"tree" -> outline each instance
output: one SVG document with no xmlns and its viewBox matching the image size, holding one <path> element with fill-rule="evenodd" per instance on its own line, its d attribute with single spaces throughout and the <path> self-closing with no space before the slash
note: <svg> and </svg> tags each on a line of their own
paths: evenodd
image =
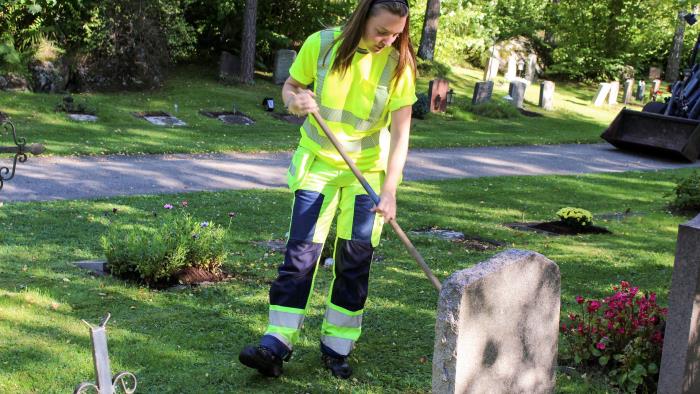
<svg viewBox="0 0 700 394">
<path fill-rule="evenodd" d="M 257 0 L 246 0 L 246 3 L 244 15 L 244 23 L 241 45 L 241 68 L 239 78 L 240 83 L 252 84 L 254 79 L 255 57 L 257 6 Z"/>
<path fill-rule="evenodd" d="M 440 14 L 440 0 L 427 0 L 426 9 L 422 32 L 419 48 L 417 56 L 425 60 L 433 60 L 437 36 L 438 25 L 438 21 Z"/>
<path fill-rule="evenodd" d="M 683 41 L 685 29 L 685 18 L 684 20 L 685 13 L 683 9 L 678 12 L 678 18 L 676 24 L 676 30 L 673 38 L 673 42 L 667 65 L 665 77 L 666 81 L 671 82 L 675 82 L 679 76 L 681 54 L 683 47 Z"/>
</svg>

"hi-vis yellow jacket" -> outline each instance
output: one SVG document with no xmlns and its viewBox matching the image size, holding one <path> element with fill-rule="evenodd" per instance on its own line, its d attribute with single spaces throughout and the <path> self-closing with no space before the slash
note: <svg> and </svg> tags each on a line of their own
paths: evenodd
<svg viewBox="0 0 700 394">
<path fill-rule="evenodd" d="M 290 70 L 290 76 L 303 85 L 313 85 L 322 116 L 360 170 L 365 171 L 385 171 L 388 156 L 390 113 L 405 106 L 411 105 L 417 100 L 415 94 L 415 77 L 410 67 L 406 67 L 394 84 L 393 79 L 398 59 L 398 52 L 393 47 L 387 48 L 378 53 L 359 51 L 355 54 L 351 65 L 342 77 L 337 73 L 329 73 L 339 42 L 335 45 L 329 54 L 325 56 L 332 42 L 340 33 L 340 29 L 328 29 L 313 34 L 307 38 Z M 339 168 L 348 168 L 312 116 L 308 116 L 300 130 L 301 134 L 300 145 L 320 159 Z"/>
</svg>

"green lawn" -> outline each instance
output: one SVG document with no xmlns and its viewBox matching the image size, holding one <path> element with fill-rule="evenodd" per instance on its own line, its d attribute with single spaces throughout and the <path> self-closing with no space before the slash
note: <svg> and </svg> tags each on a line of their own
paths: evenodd
<svg viewBox="0 0 700 394">
<path fill-rule="evenodd" d="M 239 191 L 39 203 L 9 203 L 0 208 L 0 389 L 4 393 L 67 393 L 80 381 L 94 379 L 88 330 L 80 319 L 94 323 L 108 311 L 114 315 L 108 326 L 112 372 L 127 370 L 138 375 L 140 393 L 221 392 L 429 392 L 437 294 L 387 227 L 373 269 L 363 335 L 351 360 L 356 367 L 353 380 L 339 381 L 320 368 L 318 342 L 325 293 L 331 272 L 320 268 L 311 309 L 302 338 L 281 380 L 265 379 L 238 364 L 237 354 L 243 345 L 255 341 L 265 328 L 268 285 L 283 257 L 253 243 L 285 237 L 289 212 L 289 194 L 283 190 Z M 575 295 L 603 297 L 610 285 L 623 279 L 659 295 L 660 303 L 666 306 L 678 225 L 689 218 L 669 214 L 664 205 L 676 179 L 690 171 L 672 171 L 574 176 L 508 177 L 405 183 L 399 193 L 399 222 L 408 230 L 436 226 L 504 242 L 507 246 L 538 251 L 559 264 L 562 276 L 562 316 L 576 309 Z M 110 278 L 93 278 L 70 264 L 77 260 L 100 258 L 99 238 L 108 226 L 128 222 L 150 227 L 157 222 L 152 213 L 174 214 L 161 206 L 187 199 L 193 216 L 228 226 L 230 210 L 238 213 L 229 226 L 230 254 L 224 266 L 235 275 L 231 282 L 180 291 L 156 291 Z M 596 220 L 615 234 L 557 237 L 515 231 L 503 226 L 502 222 L 550 220 L 561 206 L 579 206 L 601 215 L 629 210 L 634 214 L 620 219 Z M 469 267 L 497 253 L 469 251 L 459 244 L 413 236 L 414 242 L 441 281 L 456 270 Z M 561 393 L 602 393 L 611 391 L 602 378 L 558 375 L 558 387 Z"/>
<path fill-rule="evenodd" d="M 164 88 L 159 91 L 75 94 L 77 104 L 85 100 L 96 108 L 100 121 L 94 124 L 71 121 L 62 113 L 53 111 L 63 96 L 43 94 L 0 92 L 0 111 L 9 114 L 19 133 L 31 143 L 39 142 L 47 146 L 47 155 L 76 155 L 215 152 L 232 151 L 269 151 L 292 150 L 299 139 L 298 127 L 275 119 L 262 109 L 261 102 L 264 97 L 273 97 L 281 111 L 280 87 L 269 82 L 269 76 L 259 75 L 254 87 L 226 86 L 217 82 L 214 70 L 197 67 L 181 67 L 173 71 Z M 555 97 L 556 111 L 540 112 L 545 116 L 538 118 L 524 117 L 508 120 L 496 120 L 463 113 L 455 115 L 431 115 L 425 120 L 414 120 L 411 145 L 415 148 L 429 148 L 498 145 L 601 142 L 599 136 L 622 106 L 595 108 L 590 104 L 596 87 L 559 83 Z M 475 82 L 481 78 L 482 71 L 454 67 L 450 78 L 458 100 L 470 100 Z M 234 106 L 257 120 L 253 126 L 228 126 L 216 119 L 207 118 L 199 114 L 200 110 L 232 110 Z M 157 127 L 131 114 L 143 111 L 168 111 L 189 124 L 185 127 Z M 528 89 L 526 96 L 527 109 L 535 110 L 539 93 L 539 85 L 535 84 Z M 500 78 L 494 92 L 497 100 L 505 95 L 508 85 Z M 418 92 L 427 91 L 428 77 L 418 80 Z"/>
</svg>

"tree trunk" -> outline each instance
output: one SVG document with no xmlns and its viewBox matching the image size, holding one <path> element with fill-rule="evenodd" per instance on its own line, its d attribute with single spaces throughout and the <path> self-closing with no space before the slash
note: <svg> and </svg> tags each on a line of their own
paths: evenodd
<svg viewBox="0 0 700 394">
<path fill-rule="evenodd" d="M 685 12 L 681 9 L 678 13 L 678 17 L 675 34 L 673 39 L 673 43 L 669 55 L 665 77 L 666 81 L 673 83 L 677 81 L 679 77 L 681 56 L 683 47 L 683 42 L 685 26 L 685 22 L 684 18 Z"/>
<path fill-rule="evenodd" d="M 440 0 L 428 0 L 427 2 L 422 34 L 418 51 L 417 56 L 425 60 L 433 60 L 435 48 L 438 26 L 438 21 L 440 14 Z"/>
<path fill-rule="evenodd" d="M 248 84 L 252 84 L 254 80 L 255 52 L 256 36 L 257 0 L 246 0 L 245 4 L 244 21 L 243 31 L 241 45 L 241 71 L 239 77 L 240 82 Z"/>
</svg>

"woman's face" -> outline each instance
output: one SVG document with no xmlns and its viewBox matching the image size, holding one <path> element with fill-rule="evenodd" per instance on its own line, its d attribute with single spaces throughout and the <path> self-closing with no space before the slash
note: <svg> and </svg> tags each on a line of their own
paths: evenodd
<svg viewBox="0 0 700 394">
<path fill-rule="evenodd" d="M 406 23 L 407 17 L 403 17 L 396 15 L 385 9 L 380 9 L 376 15 L 369 17 L 366 23 L 361 45 L 376 54 L 385 48 L 391 46 L 392 44 L 403 30 Z"/>
</svg>

